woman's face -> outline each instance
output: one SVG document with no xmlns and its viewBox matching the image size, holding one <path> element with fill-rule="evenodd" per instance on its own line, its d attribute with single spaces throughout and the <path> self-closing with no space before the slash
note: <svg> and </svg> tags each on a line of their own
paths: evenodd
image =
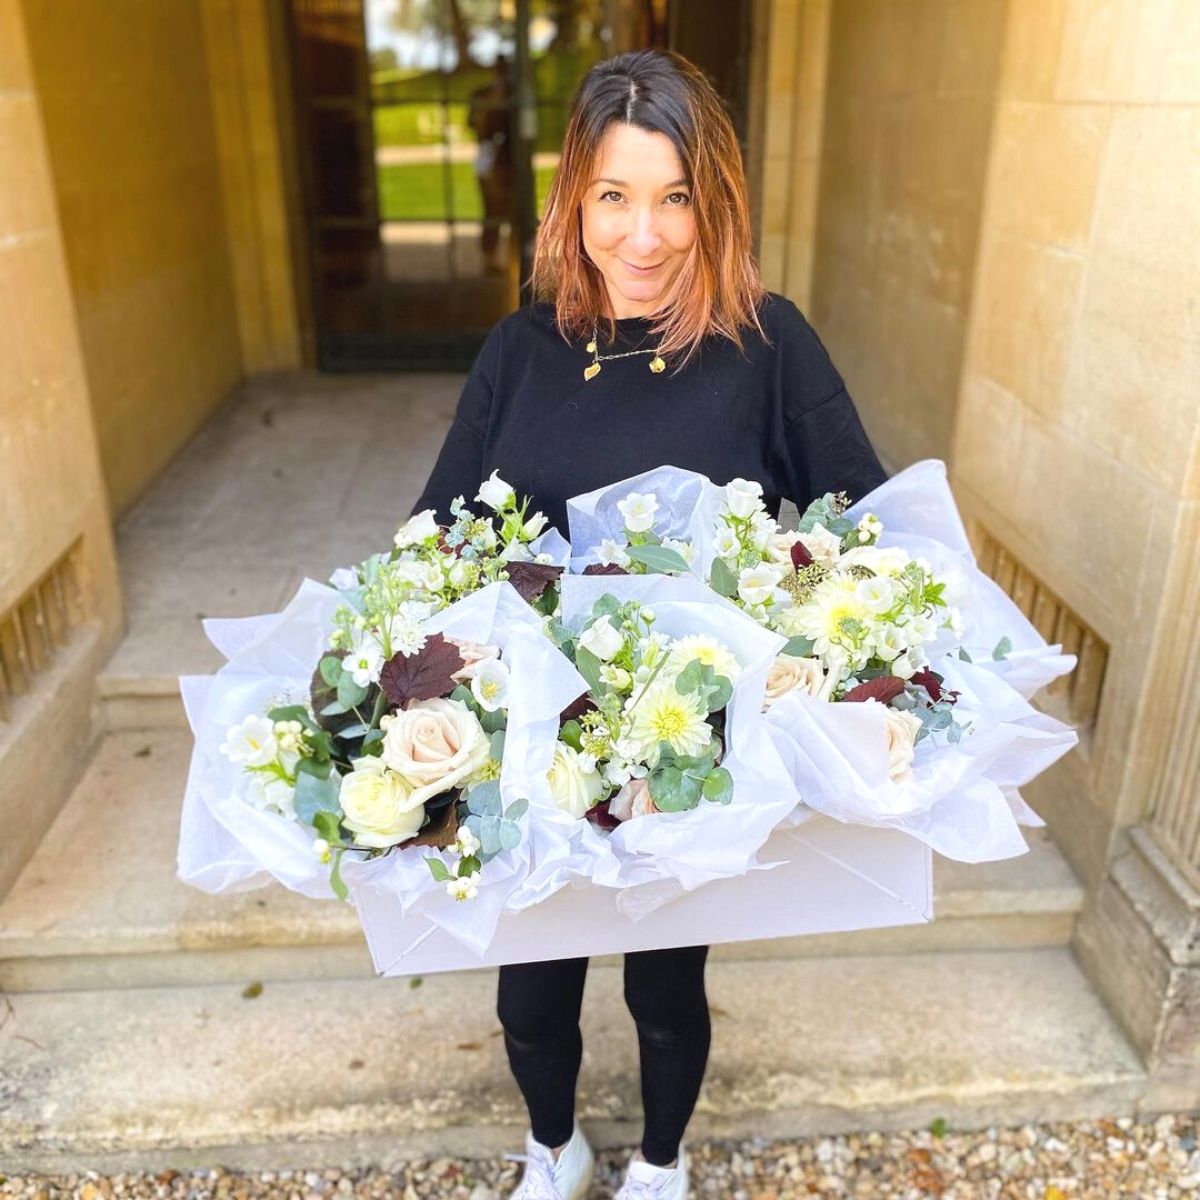
<svg viewBox="0 0 1200 1200">
<path fill-rule="evenodd" d="M 623 123 L 614 123 L 605 134 L 598 153 L 595 172 L 582 201 L 582 234 L 585 251 L 604 279 L 615 317 L 652 316 L 663 305 L 671 286 L 685 262 L 696 235 L 689 184 L 675 147 L 667 136 Z"/>
</svg>

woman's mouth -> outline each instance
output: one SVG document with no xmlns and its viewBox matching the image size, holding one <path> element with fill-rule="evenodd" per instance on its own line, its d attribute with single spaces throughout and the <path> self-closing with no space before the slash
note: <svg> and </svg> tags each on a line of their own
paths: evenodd
<svg viewBox="0 0 1200 1200">
<path fill-rule="evenodd" d="M 659 263 L 646 266 L 639 266 L 621 258 L 622 264 L 633 274 L 637 276 L 647 276 L 652 274 L 660 268 L 663 264 Z"/>
</svg>

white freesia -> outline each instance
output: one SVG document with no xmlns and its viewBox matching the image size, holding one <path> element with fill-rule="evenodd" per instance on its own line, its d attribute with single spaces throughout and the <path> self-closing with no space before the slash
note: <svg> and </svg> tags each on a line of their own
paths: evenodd
<svg viewBox="0 0 1200 1200">
<path fill-rule="evenodd" d="M 651 529 L 658 506 L 658 500 L 654 493 L 630 493 L 626 498 L 618 502 L 617 507 L 623 517 L 625 528 L 632 533 L 645 532 Z"/>
<path fill-rule="evenodd" d="M 421 544 L 438 535 L 440 527 L 433 509 L 427 509 L 412 516 L 394 535 L 394 544 L 400 548 Z"/>
<path fill-rule="evenodd" d="M 471 576 L 472 566 L 468 560 L 456 558 L 447 573 L 447 579 L 452 586 L 459 589 L 463 588 L 468 582 Z"/>
<path fill-rule="evenodd" d="M 533 540 L 541 533 L 548 523 L 548 518 L 541 512 L 535 514 L 524 522 L 522 529 L 522 536 L 529 540 Z"/>
<path fill-rule="evenodd" d="M 733 558 L 739 553 L 740 547 L 739 539 L 731 528 L 725 526 L 716 533 L 713 543 L 713 548 L 716 555 L 721 558 Z"/>
<path fill-rule="evenodd" d="M 551 794 L 557 806 L 576 819 L 582 818 L 588 810 L 597 803 L 604 791 L 604 782 L 593 761 L 589 767 L 587 759 L 572 747 L 560 742 L 556 747 L 553 762 L 547 776 Z"/>
<path fill-rule="evenodd" d="M 738 576 L 738 595 L 747 604 L 766 604 L 773 596 L 779 581 L 778 569 L 772 564 L 763 563 L 756 566 L 743 568 Z"/>
<path fill-rule="evenodd" d="M 481 484 L 476 500 L 486 504 L 495 511 L 499 511 L 515 502 L 515 492 L 512 486 L 500 478 L 497 470 L 493 470 L 488 479 Z"/>
<path fill-rule="evenodd" d="M 479 662 L 474 670 L 470 683 L 471 692 L 482 708 L 489 712 L 493 712 L 507 705 L 509 692 L 510 676 L 509 668 L 498 658 L 491 658 Z"/>
<path fill-rule="evenodd" d="M 499 556 L 504 561 L 532 561 L 533 555 L 525 543 L 515 539 L 505 546 Z"/>
<path fill-rule="evenodd" d="M 250 714 L 239 724 L 230 728 L 220 749 L 232 762 L 252 767 L 266 765 L 274 760 L 278 752 L 274 722 L 262 715 Z"/>
<path fill-rule="evenodd" d="M 630 559 L 625 549 L 614 540 L 609 538 L 603 538 L 597 556 L 598 562 L 602 565 L 615 565 L 624 568 L 629 566 Z"/>
<path fill-rule="evenodd" d="M 908 644 L 908 638 L 906 633 L 895 625 L 889 623 L 878 627 L 873 631 L 871 641 L 875 654 L 880 658 L 890 663 L 906 651 Z"/>
<path fill-rule="evenodd" d="M 767 549 L 771 539 L 775 534 L 778 528 L 777 523 L 767 512 L 763 511 L 755 514 L 751 520 L 750 528 L 751 542 L 754 547 L 761 552 Z"/>
<path fill-rule="evenodd" d="M 437 698 L 411 703 L 410 707 L 394 715 L 388 722 L 383 741 L 383 761 L 415 786 L 413 796 L 421 803 L 433 796 L 463 784 L 483 766 L 490 754 L 489 740 L 474 713 L 459 701 Z"/>
<path fill-rule="evenodd" d="M 587 650 L 603 662 L 608 662 L 620 651 L 624 643 L 621 633 L 613 626 L 607 617 L 602 617 L 585 629 L 579 639 L 579 646 Z"/>
<path fill-rule="evenodd" d="M 663 539 L 662 544 L 665 548 L 673 550 L 680 555 L 690 567 L 694 564 L 696 557 L 696 548 L 692 542 L 668 537 Z"/>
<path fill-rule="evenodd" d="M 277 811 L 289 819 L 295 819 L 295 786 L 276 775 L 262 770 L 252 772 L 245 799 L 255 808 Z"/>
<path fill-rule="evenodd" d="M 753 516 L 761 506 L 762 486 L 758 482 L 735 477 L 725 487 L 725 499 L 731 515 L 743 519 Z"/>
<path fill-rule="evenodd" d="M 353 760 L 351 773 L 342 779 L 339 798 L 343 813 L 343 823 L 353 832 L 355 844 L 379 848 L 391 846 L 408 839 L 418 833 L 424 818 L 424 801 L 401 775 L 388 767 L 382 758 L 368 756 Z"/>
<path fill-rule="evenodd" d="M 632 682 L 632 677 L 628 671 L 623 668 L 613 666 L 610 664 L 606 664 L 600 668 L 600 681 L 622 691 L 629 689 Z"/>
<path fill-rule="evenodd" d="M 464 901 L 474 899 L 478 893 L 478 887 L 473 875 L 452 878 L 446 882 L 446 890 L 455 900 Z"/>
</svg>

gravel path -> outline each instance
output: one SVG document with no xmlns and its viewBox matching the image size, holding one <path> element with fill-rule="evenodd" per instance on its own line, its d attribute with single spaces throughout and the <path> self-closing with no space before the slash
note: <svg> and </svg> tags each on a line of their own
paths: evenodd
<svg viewBox="0 0 1200 1200">
<path fill-rule="evenodd" d="M 692 1193 L 695 1200 L 797 1200 L 814 1197 L 961 1200 L 1107 1200 L 1112 1197 L 1164 1200 L 1200 1197 L 1200 1161 L 1196 1116 L 1164 1116 L 1150 1124 L 1121 1119 L 943 1134 L 925 1130 L 901 1134 L 867 1134 L 790 1141 L 693 1143 Z M 330 1170 L 241 1174 L 221 1171 L 149 1174 L 0 1177 L 0 1196 L 34 1200 L 108 1200 L 119 1197 L 165 1200 L 418 1200 L 503 1200 L 513 1189 L 520 1167 L 507 1161 L 458 1162 L 444 1159 L 412 1162 L 398 1172 Z M 622 1152 L 604 1152 L 589 1200 L 613 1196 L 627 1155 Z"/>
</svg>

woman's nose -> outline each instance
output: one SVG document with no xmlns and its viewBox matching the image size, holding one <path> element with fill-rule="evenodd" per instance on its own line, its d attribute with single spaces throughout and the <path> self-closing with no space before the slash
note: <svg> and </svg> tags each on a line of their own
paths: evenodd
<svg viewBox="0 0 1200 1200">
<path fill-rule="evenodd" d="M 631 250 L 641 256 L 649 255 L 657 248 L 661 241 L 654 213 L 649 208 L 633 211 L 631 218 L 631 224 L 626 236 L 626 240 Z"/>
</svg>

